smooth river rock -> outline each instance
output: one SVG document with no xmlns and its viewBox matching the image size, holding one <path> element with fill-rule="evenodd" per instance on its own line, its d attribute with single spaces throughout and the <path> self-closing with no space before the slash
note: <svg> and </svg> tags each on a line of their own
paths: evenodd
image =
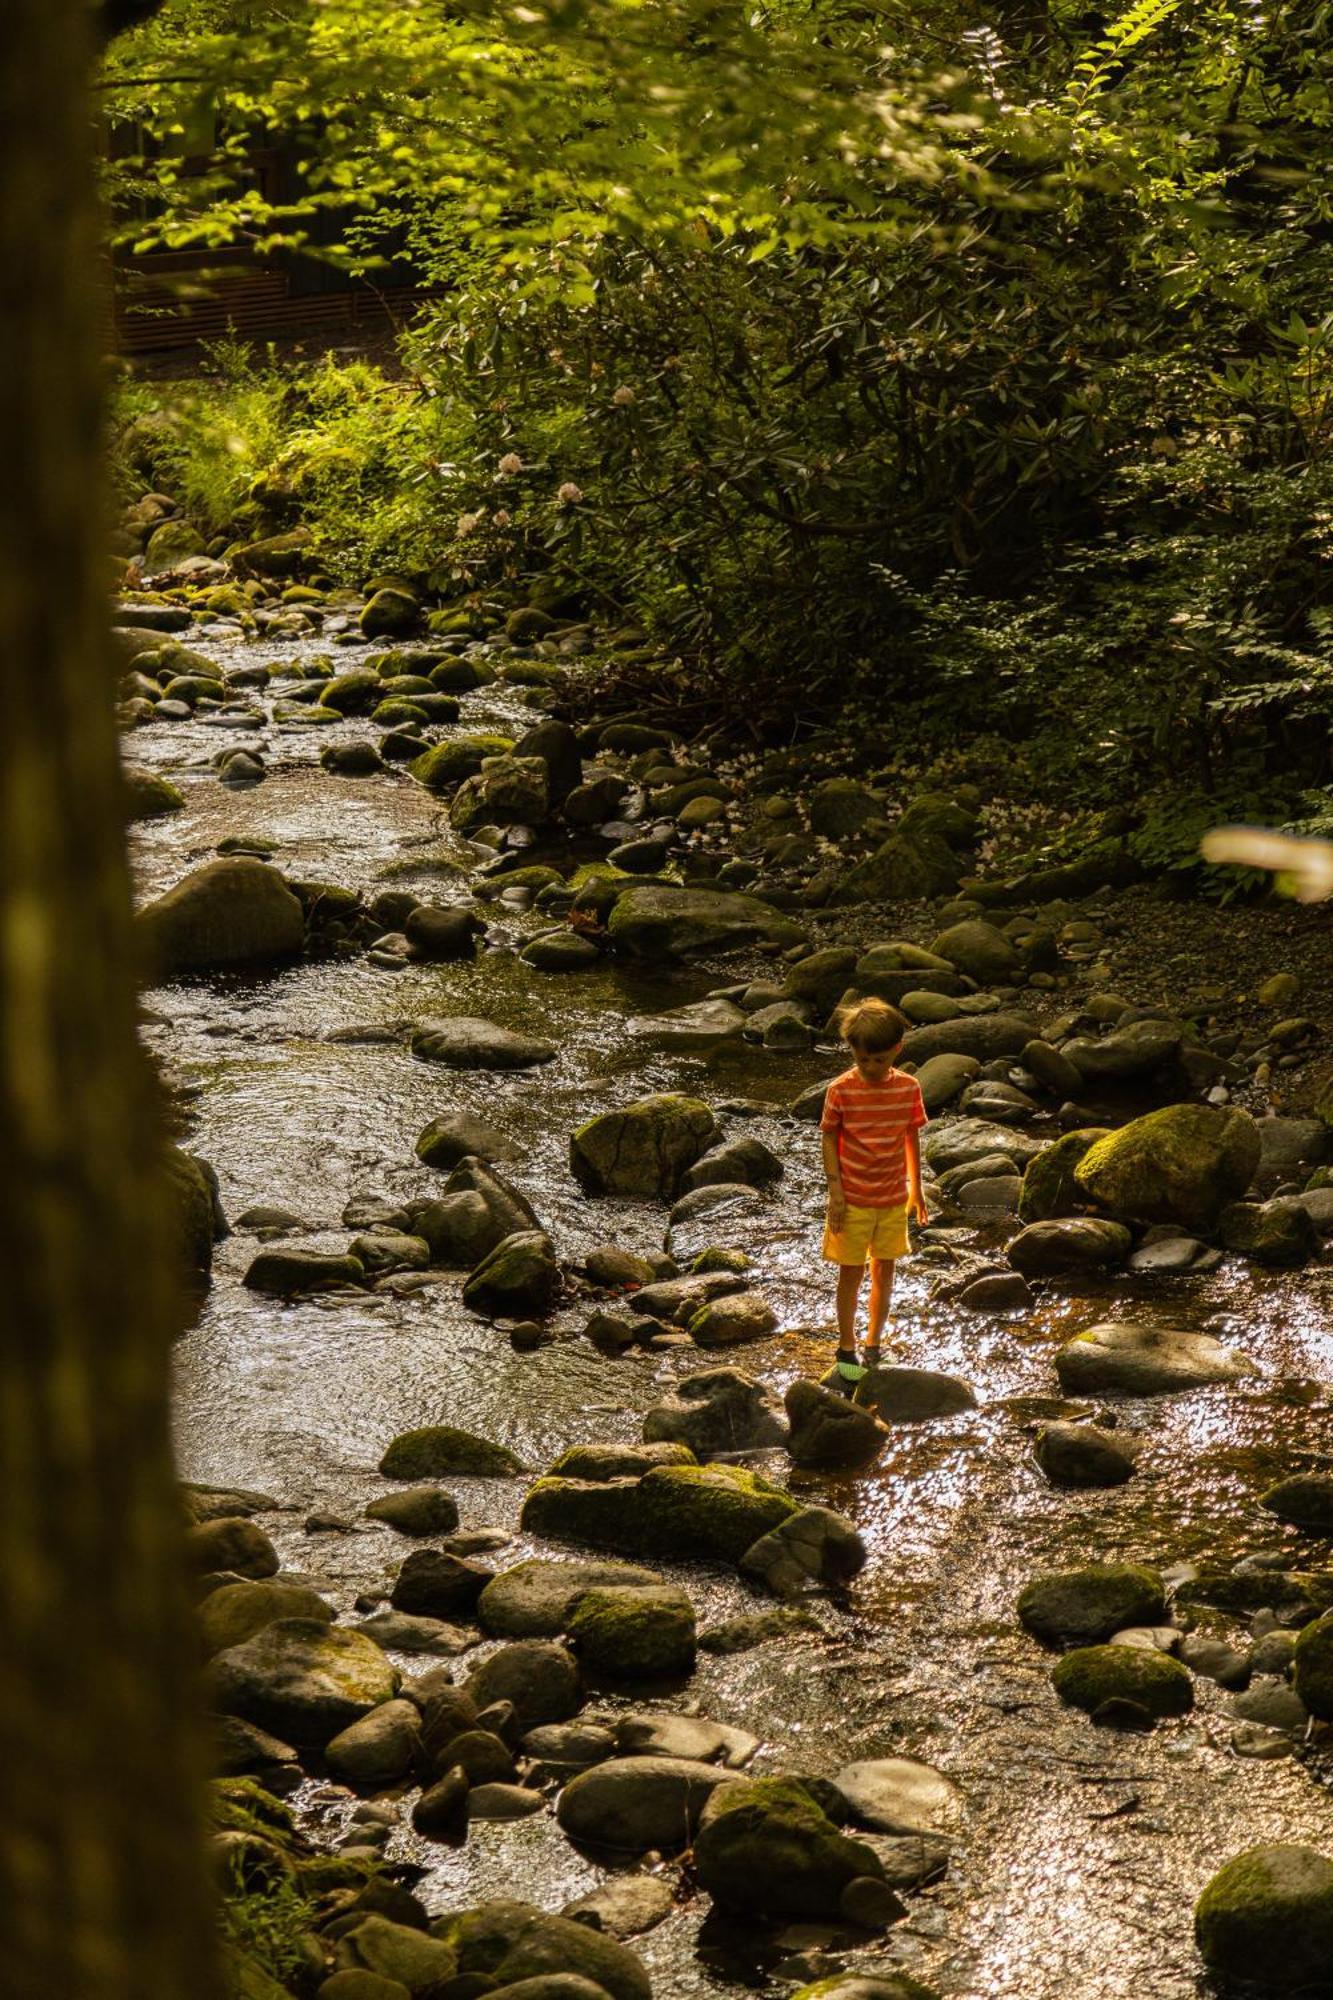
<svg viewBox="0 0 1333 2000">
<path fill-rule="evenodd" d="M 716 1764 L 683 1758 L 641 1755 L 608 1760 L 573 1779 L 561 1792 L 556 1806 L 558 1823 L 571 1838 L 595 1845 L 637 1852 L 655 1849 L 673 1853 L 690 1845 L 705 1805 L 718 1786 L 738 1781 L 735 1774 Z"/>
<path fill-rule="evenodd" d="M 452 1068 L 508 1071 L 525 1069 L 551 1062 L 559 1051 L 552 1042 L 513 1030 L 483 1019 L 459 1016 L 444 1020 L 418 1022 L 409 1041 L 414 1055 Z"/>
<path fill-rule="evenodd" d="M 838 1772 L 833 1781 L 855 1819 L 864 1826 L 895 1835 L 936 1833 L 953 1828 L 962 1813 L 963 1795 L 955 1783 L 932 1766 L 909 1758 L 890 1757 L 855 1761 Z"/>
<path fill-rule="evenodd" d="M 1096 1324 L 1067 1343 L 1055 1356 L 1055 1366 L 1062 1387 L 1071 1394 L 1146 1396 L 1182 1391 L 1252 1377 L 1259 1372 L 1249 1356 L 1204 1334 L 1156 1325 L 1110 1321 Z"/>
</svg>

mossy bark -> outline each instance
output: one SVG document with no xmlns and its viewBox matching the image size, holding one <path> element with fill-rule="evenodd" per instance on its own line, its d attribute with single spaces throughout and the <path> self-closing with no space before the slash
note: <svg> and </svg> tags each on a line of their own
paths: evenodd
<svg viewBox="0 0 1333 2000">
<path fill-rule="evenodd" d="M 0 1766 L 6 1778 L 0 1856 L 6 1993 L 18 2000 L 211 2000 L 217 1992 L 200 1811 L 200 1741 L 168 1427 L 168 1349 L 178 1303 L 162 1204 L 161 1143 L 135 1038 L 131 928 L 102 571 L 99 239 L 91 175 L 93 122 L 85 83 L 94 19 L 84 0 L 12 0 L 6 29 L 23 58 L 0 68 L 0 426 L 7 448 L 0 507 L 0 1383 L 0 1631 Z"/>
</svg>

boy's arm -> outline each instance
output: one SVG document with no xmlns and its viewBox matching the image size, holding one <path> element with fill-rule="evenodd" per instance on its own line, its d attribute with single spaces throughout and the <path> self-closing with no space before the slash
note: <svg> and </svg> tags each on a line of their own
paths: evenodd
<svg viewBox="0 0 1333 2000">
<path fill-rule="evenodd" d="M 907 1204 L 909 1211 L 923 1224 L 927 1219 L 927 1211 L 921 1191 L 921 1169 L 919 1131 L 914 1129 L 906 1134 Z"/>
<path fill-rule="evenodd" d="M 845 1198 L 842 1186 L 837 1136 L 836 1131 L 825 1131 L 822 1135 L 822 1151 L 824 1168 L 828 1185 L 828 1219 L 830 1228 L 835 1232 L 841 1229 L 845 1221 Z"/>
</svg>

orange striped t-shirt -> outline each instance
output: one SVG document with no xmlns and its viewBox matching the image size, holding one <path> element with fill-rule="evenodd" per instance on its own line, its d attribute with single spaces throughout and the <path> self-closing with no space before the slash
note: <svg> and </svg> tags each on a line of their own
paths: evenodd
<svg viewBox="0 0 1333 2000">
<path fill-rule="evenodd" d="M 844 1194 L 849 1202 L 863 1207 L 890 1208 L 901 1206 L 907 1198 L 906 1147 L 907 1135 L 928 1123 L 921 1092 L 915 1078 L 891 1069 L 881 1083 L 868 1082 L 853 1067 L 830 1083 L 826 1096 L 820 1131 L 835 1134 Z"/>
</svg>

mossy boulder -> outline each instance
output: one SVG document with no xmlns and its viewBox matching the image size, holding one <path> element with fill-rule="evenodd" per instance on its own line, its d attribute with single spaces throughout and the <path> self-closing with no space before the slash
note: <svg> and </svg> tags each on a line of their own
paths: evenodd
<svg viewBox="0 0 1333 2000">
<path fill-rule="evenodd" d="M 590 1981 L 614 2000 L 652 2000 L 652 1986 L 641 1960 L 624 1945 L 585 1924 L 546 1913 L 527 1903 L 497 1899 L 471 1910 L 438 1918 L 432 1931 L 456 1952 L 460 1974 L 485 1977 L 487 1992 L 557 1974 L 574 1974 Z"/>
<path fill-rule="evenodd" d="M 152 967 L 158 977 L 276 961 L 293 956 L 301 950 L 305 929 L 302 905 L 279 871 L 253 858 L 229 857 L 211 862 L 192 872 L 141 911 L 137 925 Z"/>
<path fill-rule="evenodd" d="M 1333 1611 L 1328 1611 L 1302 1629 L 1297 1640 L 1293 1660 L 1293 1682 L 1296 1692 L 1312 1714 L 1323 1720 L 1333 1720 Z"/>
<path fill-rule="evenodd" d="M 659 1093 L 642 1098 L 621 1109 L 600 1114 L 576 1129 L 570 1141 L 571 1170 L 585 1192 L 644 1198 L 674 1199 L 688 1170 L 721 1136 L 710 1106 L 696 1098 L 677 1093 Z"/>
<path fill-rule="evenodd" d="M 178 788 L 158 773 L 141 769 L 128 769 L 123 772 L 122 781 L 127 817 L 134 822 L 167 815 L 183 809 L 185 802 L 184 796 Z"/>
<path fill-rule="evenodd" d="M 270 1624 L 296 1618 L 328 1625 L 333 1619 L 333 1611 L 311 1587 L 284 1583 L 271 1579 L 230 1582 L 211 1592 L 198 1608 L 198 1622 L 205 1650 L 210 1655 L 240 1645 Z"/>
<path fill-rule="evenodd" d="M 1257 1124 L 1245 1111 L 1195 1104 L 1174 1104 L 1149 1113 L 1097 1140 L 1074 1169 L 1074 1180 L 1090 1203 L 1122 1220 L 1147 1223 L 1176 1223 L 1195 1233 L 1211 1231 L 1223 1209 L 1244 1194 L 1259 1164 L 1261 1145 Z"/>
<path fill-rule="evenodd" d="M 368 1503 L 364 1510 L 366 1518 L 382 1522 L 404 1535 L 419 1537 L 449 1535 L 459 1526 L 459 1512 L 456 1501 L 442 1488 L 432 1485 L 424 1485 L 380 1496 Z"/>
<path fill-rule="evenodd" d="M 419 1427 L 397 1435 L 385 1451 L 378 1470 L 388 1479 L 415 1480 L 436 1478 L 450 1474 L 468 1477 L 510 1477 L 523 1471 L 520 1461 L 505 1447 L 450 1425 Z"/>
<path fill-rule="evenodd" d="M 1262 1494 L 1260 1504 L 1279 1519 L 1303 1531 L 1325 1537 L 1333 1537 L 1333 1475 L 1326 1473 L 1293 1474 L 1278 1481 Z"/>
<path fill-rule="evenodd" d="M 1275 1200 L 1262 1203 L 1237 1200 L 1223 1209 L 1218 1220 L 1219 1240 L 1224 1247 L 1263 1265 L 1278 1268 L 1296 1268 L 1319 1256 L 1323 1245 L 1320 1232 L 1310 1214 L 1296 1203 Z"/>
<path fill-rule="evenodd" d="M 994 925 L 983 919 L 966 919 L 941 932 L 934 940 L 930 949 L 960 971 L 984 986 L 1013 983 L 1023 970 L 1023 957 L 1008 937 Z"/>
<path fill-rule="evenodd" d="M 883 1881 L 883 1866 L 872 1846 L 842 1834 L 799 1778 L 742 1779 L 716 1788 L 705 1808 L 693 1849 L 698 1880 L 720 1906 L 749 1916 L 816 1921 L 840 1918 L 843 1897 L 850 1884 L 864 1878 Z"/>
<path fill-rule="evenodd" d="M 381 1980 L 401 1985 L 417 2000 L 428 2000 L 451 1981 L 457 1969 L 457 1956 L 449 1946 L 412 1925 L 401 1924 L 381 1914 L 372 1912 L 353 1928 L 344 1930 L 338 1945 L 338 1961 L 344 1968 L 361 1968 L 378 1975 Z"/>
<path fill-rule="evenodd" d="M 158 525 L 149 536 L 144 553 L 145 570 L 150 574 L 170 570 L 188 557 L 205 554 L 205 541 L 199 529 L 185 519 L 171 518 Z"/>
<path fill-rule="evenodd" d="M 1037 1637 L 1052 1645 L 1094 1645 L 1128 1626 L 1161 1624 L 1165 1617 L 1165 1593 L 1161 1575 L 1143 1565 L 1117 1563 L 1044 1574 L 1032 1580 L 1020 1594 L 1016 1610 L 1023 1625 Z"/>
<path fill-rule="evenodd" d="M 226 1232 L 225 1221 L 219 1226 L 220 1209 L 212 1172 L 204 1163 L 177 1146 L 164 1146 L 159 1165 L 164 1180 L 174 1242 L 187 1274 L 207 1273 L 211 1267 L 214 1241 Z"/>
<path fill-rule="evenodd" d="M 276 1576 L 280 1566 L 278 1555 L 269 1537 L 249 1518 L 223 1516 L 198 1523 L 186 1530 L 185 1551 L 190 1570 L 199 1574 L 231 1573 L 243 1579 L 260 1580 Z"/>
<path fill-rule="evenodd" d="M 618 1680 L 673 1678 L 690 1674 L 695 1664 L 696 1628 L 694 1609 L 685 1593 L 666 1585 L 651 1587 L 596 1587 L 583 1593 L 568 1621 L 567 1634 L 585 1671 L 594 1677 Z"/>
<path fill-rule="evenodd" d="M 602 1561 L 554 1561 L 532 1557 L 495 1576 L 484 1588 L 477 1603 L 477 1618 L 486 1634 L 508 1638 L 553 1637 L 565 1631 L 581 1599 L 588 1591 L 612 1589 L 650 1589 L 664 1582 L 657 1572 L 625 1563 Z"/>
<path fill-rule="evenodd" d="M 1075 1179 L 1076 1170 L 1096 1142 L 1111 1135 L 1109 1128 L 1091 1127 L 1069 1132 L 1036 1155 L 1025 1168 L 1019 1199 L 1018 1218 L 1024 1225 L 1084 1212 L 1090 1205 L 1089 1199 Z"/>
<path fill-rule="evenodd" d="M 513 739 L 496 735 L 474 735 L 455 738 L 433 746 L 408 765 L 410 775 L 429 789 L 440 792 L 448 791 L 480 772 L 484 762 L 491 757 L 501 757 L 513 750 Z"/>
<path fill-rule="evenodd" d="M 1052 1684 L 1062 1700 L 1095 1718 L 1110 1704 L 1128 1703 L 1155 1719 L 1183 1715 L 1193 1706 L 1193 1683 L 1187 1668 L 1166 1653 L 1130 1645 L 1101 1644 L 1078 1648 L 1066 1654 L 1052 1669 Z"/>
<path fill-rule="evenodd" d="M 520 1521 L 524 1531 L 630 1554 L 655 1554 L 717 1558 L 734 1563 L 758 1540 L 800 1510 L 790 1495 L 748 1469 L 730 1466 L 656 1466 L 640 1478 L 591 1482 L 547 1476 L 529 1489 Z"/>
<path fill-rule="evenodd" d="M 761 1294 L 754 1292 L 737 1292 L 705 1302 L 689 1319 L 688 1330 L 698 1346 L 710 1349 L 727 1347 L 767 1337 L 777 1330 L 778 1321 L 776 1311 Z"/>
<path fill-rule="evenodd" d="M 377 673 L 366 670 L 357 670 L 333 677 L 323 683 L 320 695 L 320 703 L 344 716 L 366 715 L 371 713 L 382 700 L 383 692 L 381 678 Z"/>
<path fill-rule="evenodd" d="M 472 1271 L 463 1287 L 463 1303 L 468 1309 L 484 1317 L 544 1317 L 552 1311 L 559 1296 L 562 1281 L 560 1267 L 554 1255 L 550 1239 L 540 1230 L 525 1230 L 506 1236 Z"/>
<path fill-rule="evenodd" d="M 549 775 L 547 764 L 540 758 L 504 755 L 485 759 L 480 770 L 460 783 L 449 808 L 450 824 L 463 831 L 488 824 L 540 826 L 550 812 Z"/>
<path fill-rule="evenodd" d="M 1199 1949 L 1210 1972 L 1221 1978 L 1246 1982 L 1268 1992 L 1326 1991 L 1333 1962 L 1333 1862 L 1311 1848 L 1293 1844 L 1275 1844 L 1248 1849 L 1224 1865 L 1211 1879 L 1195 1905 L 1194 1928 Z"/>
<path fill-rule="evenodd" d="M 791 967 L 782 983 L 782 992 L 786 997 L 812 1006 L 821 1017 L 828 1016 L 851 981 L 859 955 L 853 947 L 835 946 L 820 949 L 808 954 Z"/>
<path fill-rule="evenodd" d="M 312 559 L 312 532 L 304 526 L 289 531 L 242 544 L 233 544 L 226 554 L 237 573 L 243 576 L 260 576 L 277 579 L 301 576 Z"/>
<path fill-rule="evenodd" d="M 877 850 L 847 873 L 835 887 L 836 902 L 867 900 L 909 900 L 947 894 L 958 886 L 964 870 L 964 855 L 975 837 L 976 813 L 945 794 L 923 794 L 911 803 Z"/>
<path fill-rule="evenodd" d="M 398 1693 L 401 1677 L 378 1646 L 362 1635 L 310 1619 L 283 1619 L 266 1626 L 248 1640 L 218 1654 L 211 1665 L 210 1682 L 213 1704 L 221 1713 L 238 1715 L 292 1744 L 322 1744 Z"/>
<path fill-rule="evenodd" d="M 421 609 L 415 597 L 405 590 L 390 587 L 377 590 L 364 607 L 359 620 L 361 631 L 368 638 L 406 636 L 415 630 L 421 618 Z"/>
<path fill-rule="evenodd" d="M 738 1466 L 658 1466 L 649 1471 L 638 1484 L 645 1550 L 665 1554 L 679 1549 L 736 1562 L 759 1539 L 800 1510 L 790 1494 L 758 1474 Z"/>
<path fill-rule="evenodd" d="M 271 1296 L 286 1297 L 362 1283 L 366 1271 L 359 1258 L 351 1255 L 289 1248 L 271 1248 L 257 1253 L 246 1270 L 243 1281 L 247 1288 Z"/>
</svg>

